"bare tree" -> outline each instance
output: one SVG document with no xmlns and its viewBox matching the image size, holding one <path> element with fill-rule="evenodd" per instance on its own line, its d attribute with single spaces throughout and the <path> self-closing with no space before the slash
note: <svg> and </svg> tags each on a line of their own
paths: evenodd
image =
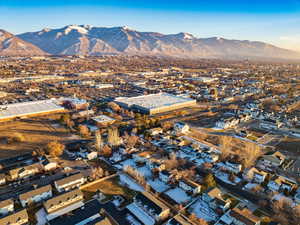
<svg viewBox="0 0 300 225">
<path fill-rule="evenodd" d="M 107 145 L 105 145 L 102 149 L 102 154 L 106 157 L 110 157 L 112 153 L 112 149 Z"/>
<path fill-rule="evenodd" d="M 52 156 L 57 157 L 61 155 L 62 155 L 63 151 L 64 151 L 65 147 L 64 145 L 56 141 L 51 141 L 53 142 L 48 143 L 46 147 L 48 154 L 50 154 Z"/>
<path fill-rule="evenodd" d="M 104 175 L 104 170 L 100 167 L 94 167 L 93 169 L 92 167 L 91 176 L 94 180 L 95 180 L 103 177 Z"/>
<path fill-rule="evenodd" d="M 221 156 L 221 160 L 225 160 L 231 153 L 232 155 L 232 139 L 234 139 L 230 136 L 219 136 L 220 149 L 222 153 Z"/>
<path fill-rule="evenodd" d="M 81 136 L 86 137 L 90 136 L 90 133 L 88 127 L 85 125 L 79 125 L 78 130 L 79 128 L 79 132 Z"/>
<path fill-rule="evenodd" d="M 118 128 L 114 127 L 110 128 L 108 130 L 108 144 L 111 146 L 115 146 L 120 145 L 121 141 L 120 136 L 119 138 L 119 133 Z"/>
<path fill-rule="evenodd" d="M 127 140 L 127 145 L 130 149 L 131 148 L 135 146 L 139 139 L 139 137 L 137 136 L 130 136 Z"/>
<path fill-rule="evenodd" d="M 96 130 L 95 135 L 95 146 L 98 151 L 100 151 L 103 144 L 102 137 L 102 136 L 99 130 Z"/>
<path fill-rule="evenodd" d="M 279 200 L 274 202 L 272 206 L 274 213 L 274 219 L 284 225 L 287 224 L 300 225 L 300 206 L 293 206 L 293 205 L 292 201 L 286 198 L 282 198 Z"/>
<path fill-rule="evenodd" d="M 240 156 L 243 160 L 243 164 L 245 168 L 249 168 L 249 167 L 253 166 L 253 165 L 256 161 L 263 153 L 262 149 L 261 148 L 258 144 L 251 142 L 245 142 L 245 146 L 240 152 Z"/>
</svg>

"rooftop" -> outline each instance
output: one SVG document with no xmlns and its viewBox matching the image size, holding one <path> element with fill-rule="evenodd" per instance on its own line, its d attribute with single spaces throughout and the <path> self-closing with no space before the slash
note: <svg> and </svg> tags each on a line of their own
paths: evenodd
<svg viewBox="0 0 300 225">
<path fill-rule="evenodd" d="M 196 101 L 192 99 L 180 96 L 173 95 L 166 93 L 157 93 L 159 94 L 141 95 L 143 96 L 131 97 L 130 98 L 124 97 L 114 99 L 118 102 L 125 104 L 129 107 L 136 105 L 145 108 L 149 109 L 153 109 L 163 107 L 165 107 L 177 104 L 184 103 L 191 101 Z"/>
<path fill-rule="evenodd" d="M 34 101 L 19 103 L 5 105 L 1 105 L 0 108 L 0 119 L 4 119 L 13 117 L 17 117 L 24 116 L 32 114 L 43 113 L 51 111 L 64 110 L 64 108 L 58 105 L 55 100 L 43 100 L 39 101 Z"/>
</svg>

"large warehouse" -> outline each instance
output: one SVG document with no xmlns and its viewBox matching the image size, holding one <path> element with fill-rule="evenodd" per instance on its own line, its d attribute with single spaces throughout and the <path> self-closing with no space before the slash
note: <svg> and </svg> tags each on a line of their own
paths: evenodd
<svg viewBox="0 0 300 225">
<path fill-rule="evenodd" d="M 128 97 L 120 97 L 115 99 L 115 102 L 121 106 L 122 107 L 126 108 L 131 109 L 134 111 L 152 115 L 153 114 L 165 112 L 186 107 L 188 107 L 196 105 L 196 100 L 190 98 L 179 96 L 173 95 L 166 93 L 157 93 L 159 94 L 141 95 L 143 96 L 132 97 L 126 98 Z"/>
<path fill-rule="evenodd" d="M 44 114 L 59 112 L 63 112 L 65 109 L 59 105 L 57 101 L 55 100 L 42 100 L 40 101 L 34 101 L 19 103 L 5 105 L 1 105 L 0 108 L 0 121 L 4 121 L 9 120 L 16 118 L 23 117 L 27 117 Z"/>
</svg>

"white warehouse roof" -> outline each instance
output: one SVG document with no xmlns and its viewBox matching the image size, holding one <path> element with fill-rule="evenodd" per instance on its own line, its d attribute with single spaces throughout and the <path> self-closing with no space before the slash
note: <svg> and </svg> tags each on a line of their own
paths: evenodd
<svg viewBox="0 0 300 225">
<path fill-rule="evenodd" d="M 144 95 L 140 96 L 127 98 L 125 97 L 116 98 L 115 100 L 118 102 L 125 104 L 129 107 L 136 105 L 145 108 L 149 109 L 153 109 L 170 106 L 177 104 L 178 104 L 195 101 L 196 103 L 196 100 L 190 98 L 179 96 L 174 95 L 166 93 L 160 93 L 156 94 Z"/>
<path fill-rule="evenodd" d="M 3 119 L 15 117 L 19 117 L 34 114 L 52 112 L 50 111 L 55 111 L 64 110 L 64 108 L 58 105 L 58 103 L 54 100 L 43 100 L 39 101 L 34 101 L 19 103 L 4 105 L 0 105 L 0 119 Z"/>
</svg>

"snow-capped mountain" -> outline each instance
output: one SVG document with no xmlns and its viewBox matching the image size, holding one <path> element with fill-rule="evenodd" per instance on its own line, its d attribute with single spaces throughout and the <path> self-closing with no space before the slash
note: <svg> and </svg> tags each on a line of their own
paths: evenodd
<svg viewBox="0 0 300 225">
<path fill-rule="evenodd" d="M 47 54 L 34 45 L 23 40 L 4 30 L 0 30 L 0 55 L 5 56 L 19 56 L 40 55 L 44 55 Z"/>
<path fill-rule="evenodd" d="M 167 35 L 155 32 L 140 32 L 127 27 L 114 27 L 110 28 L 100 27 L 94 27 L 87 25 L 71 25 L 56 29 L 46 29 L 36 32 L 29 32 L 18 35 L 18 37 L 37 46 L 44 51 L 50 54 L 57 55 L 73 55 L 77 54 L 90 55 L 116 54 L 155 55 L 181 57 L 206 58 L 296 58 L 300 58 L 299 54 L 292 51 L 279 48 L 272 45 L 261 42 L 257 42 L 234 40 L 214 37 L 212 38 L 198 38 L 188 33 L 169 34 Z"/>
</svg>

